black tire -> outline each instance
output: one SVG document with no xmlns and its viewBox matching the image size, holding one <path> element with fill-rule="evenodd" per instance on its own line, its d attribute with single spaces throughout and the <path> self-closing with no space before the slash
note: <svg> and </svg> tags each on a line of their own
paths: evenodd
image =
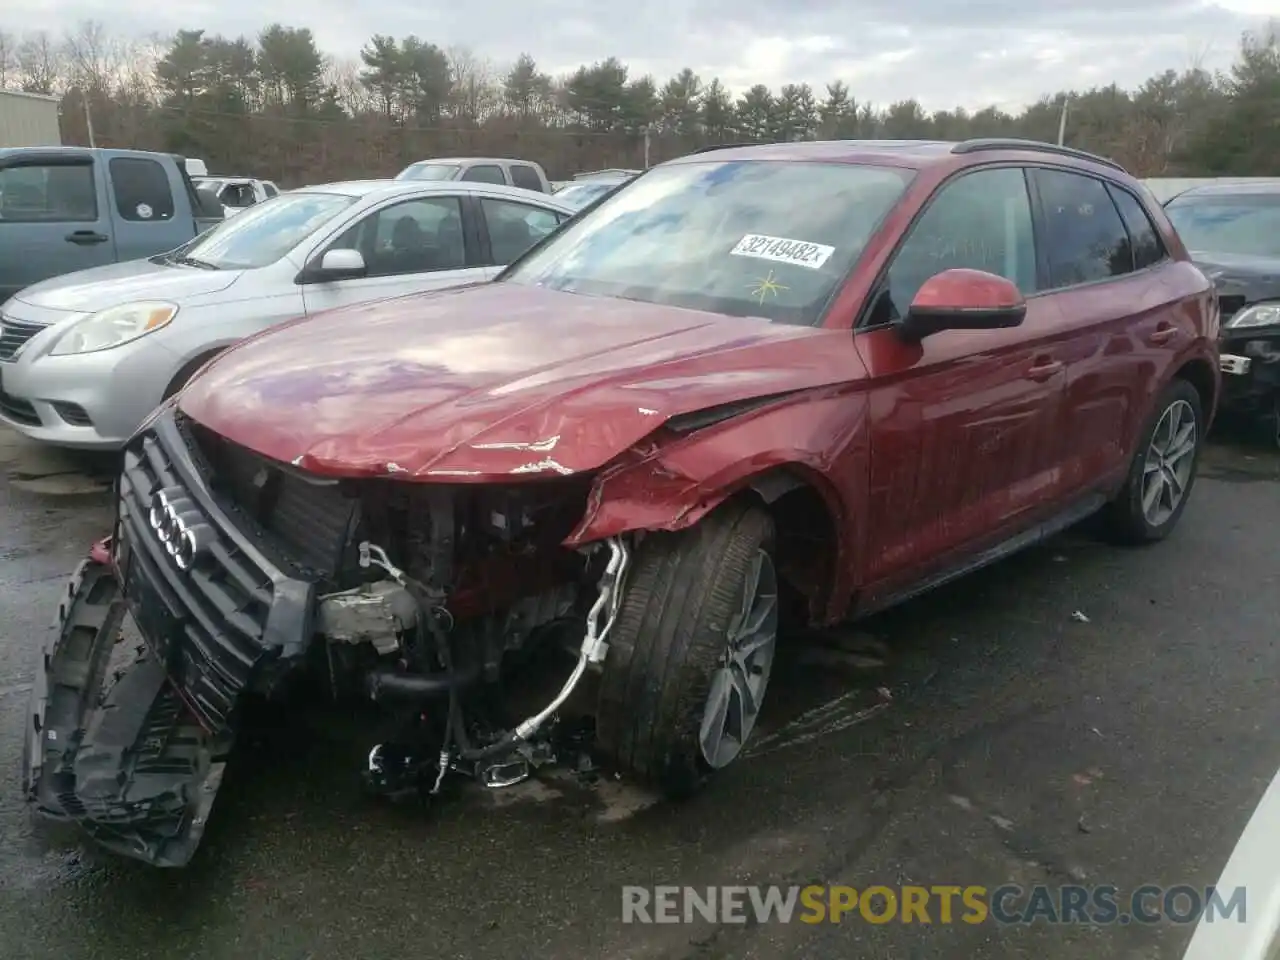
<svg viewBox="0 0 1280 960">
<path fill-rule="evenodd" d="M 1138 545 L 1156 542 L 1165 538 L 1177 524 L 1192 494 L 1205 439 L 1204 419 L 1200 395 L 1193 385 L 1182 379 L 1174 379 L 1161 393 L 1139 439 L 1125 483 L 1119 494 L 1101 511 L 1102 531 L 1109 540 L 1126 545 Z M 1142 487 L 1144 467 L 1153 436 L 1165 412 L 1180 401 L 1189 405 L 1195 416 L 1195 443 L 1190 474 L 1182 497 L 1170 515 L 1157 525 L 1149 522 L 1142 508 Z"/>
<path fill-rule="evenodd" d="M 712 770 L 702 756 L 698 735 L 714 675 L 727 648 L 729 627 L 740 607 L 753 564 L 761 550 L 772 556 L 774 533 L 772 520 L 765 511 L 744 501 L 731 501 L 712 512 L 697 525 L 678 533 L 649 533 L 635 552 L 626 579 L 618 618 L 611 633 L 600 686 L 596 721 L 597 745 L 616 768 L 672 799 L 696 793 Z"/>
</svg>

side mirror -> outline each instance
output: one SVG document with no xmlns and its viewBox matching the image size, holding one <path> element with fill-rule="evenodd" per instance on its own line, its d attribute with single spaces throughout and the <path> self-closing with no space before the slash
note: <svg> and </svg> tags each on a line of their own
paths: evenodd
<svg viewBox="0 0 1280 960">
<path fill-rule="evenodd" d="M 979 270 L 958 268 L 944 271 L 932 277 L 921 286 L 904 317 L 897 323 L 897 330 L 903 338 L 915 343 L 930 335 L 949 329 L 973 330 L 1009 328 L 1019 326 L 1025 317 L 1026 305 L 1023 297 L 1015 284 L 1005 278 Z"/>
<path fill-rule="evenodd" d="M 356 249 L 331 249 L 326 251 L 317 265 L 314 261 L 299 277 L 299 282 L 329 282 L 362 277 L 367 274 L 367 267 L 362 254 Z"/>
</svg>

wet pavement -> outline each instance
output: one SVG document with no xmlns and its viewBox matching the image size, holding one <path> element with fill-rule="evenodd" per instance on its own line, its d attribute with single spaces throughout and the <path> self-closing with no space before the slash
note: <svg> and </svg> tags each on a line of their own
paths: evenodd
<svg viewBox="0 0 1280 960">
<path fill-rule="evenodd" d="M 614 781 L 585 786 L 567 775 L 484 795 L 472 790 L 431 811 L 376 807 L 360 796 L 354 776 L 367 742 L 331 722 L 304 743 L 282 731 L 240 755 L 222 791 L 202 851 L 188 870 L 166 873 L 73 850 L 47 851 L 35 840 L 17 795 L 20 720 L 30 684 L 34 637 L 47 628 L 64 577 L 109 522 L 107 496 L 81 459 L 44 455 L 0 431 L 0 956 L 7 960 L 284 960 L 380 958 L 831 958 L 1177 958 L 1191 935 L 1186 926 L 1071 927 L 867 924 L 855 918 L 837 926 L 624 925 L 620 920 L 623 884 L 983 884 L 1212 884 L 1280 760 L 1274 684 L 1280 669 L 1280 456 L 1241 444 L 1212 446 L 1191 504 L 1172 540 L 1140 551 L 1108 548 L 1078 531 L 860 626 L 836 652 L 794 651 L 779 667 L 753 757 L 726 772 L 700 797 L 680 807 L 661 804 Z"/>
</svg>

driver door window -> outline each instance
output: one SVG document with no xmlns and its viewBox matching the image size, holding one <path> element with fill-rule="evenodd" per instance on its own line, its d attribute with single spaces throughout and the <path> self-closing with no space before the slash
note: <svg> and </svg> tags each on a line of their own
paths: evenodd
<svg viewBox="0 0 1280 960">
<path fill-rule="evenodd" d="M 487 279 L 491 269 L 468 263 L 467 245 L 464 239 L 464 210 L 460 196 L 429 196 L 399 202 L 364 216 L 323 249 L 352 249 L 362 254 L 367 268 L 364 276 L 334 281 L 302 285 L 307 314 L 328 309 L 390 297 L 404 296 Z"/>
<path fill-rule="evenodd" d="M 354 225 L 330 245 L 329 249 L 355 249 L 360 251 L 366 262 L 369 277 L 388 277 L 460 269 L 467 266 L 460 199 L 456 197 L 432 197 L 405 201 L 382 209 Z"/>
<path fill-rule="evenodd" d="M 1024 172 L 1021 168 L 998 168 L 966 174 L 944 187 L 917 221 L 889 268 L 886 291 L 880 295 L 871 323 L 887 323 L 904 315 L 922 285 L 933 276 L 950 268 L 978 269 L 1010 279 L 1026 296 L 1037 290 L 1037 270 L 1031 208 Z"/>
</svg>

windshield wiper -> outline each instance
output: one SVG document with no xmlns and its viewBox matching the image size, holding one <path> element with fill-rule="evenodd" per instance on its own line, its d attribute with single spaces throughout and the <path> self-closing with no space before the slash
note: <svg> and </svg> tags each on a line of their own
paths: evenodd
<svg viewBox="0 0 1280 960">
<path fill-rule="evenodd" d="M 219 270 L 220 268 L 216 265 L 200 259 L 184 255 L 170 259 L 172 263 L 179 264 L 209 270 Z"/>
</svg>

